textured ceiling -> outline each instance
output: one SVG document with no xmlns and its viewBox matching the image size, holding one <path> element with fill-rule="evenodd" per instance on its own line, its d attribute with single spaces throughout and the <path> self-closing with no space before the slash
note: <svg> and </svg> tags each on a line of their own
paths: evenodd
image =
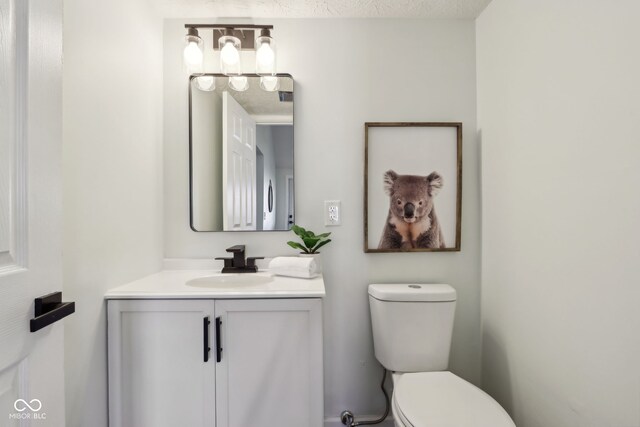
<svg viewBox="0 0 640 427">
<path fill-rule="evenodd" d="M 276 122 L 291 122 L 293 119 L 293 102 L 280 102 L 278 92 L 268 92 L 259 88 L 259 77 L 248 77 L 249 83 L 249 89 L 242 92 L 238 92 L 229 88 L 228 83 L 228 78 L 218 76 L 215 82 L 215 91 L 221 98 L 224 91 L 228 92 L 251 116 L 266 116 L 274 118 L 277 117 L 281 118 Z M 284 91 L 293 92 L 293 79 L 289 77 L 279 77 L 280 85 L 279 90 Z"/>
<path fill-rule="evenodd" d="M 293 113 L 293 102 L 280 102 L 278 92 L 267 92 L 259 88 L 259 77 L 249 77 L 249 90 L 242 92 L 237 92 L 229 89 L 224 85 L 226 78 L 218 78 L 218 80 L 222 80 L 222 84 L 216 83 L 221 90 L 227 90 L 250 115 L 263 115 L 292 117 Z M 293 79 L 289 77 L 280 77 L 280 86 L 279 90 L 293 92 Z"/>
<path fill-rule="evenodd" d="M 374 18 L 396 17 L 403 18 L 460 19 L 475 19 L 492 0 L 152 0 L 160 9 L 163 16 L 167 18 L 190 18 L 235 17 L 266 18 L 329 18 L 333 17 Z"/>
</svg>

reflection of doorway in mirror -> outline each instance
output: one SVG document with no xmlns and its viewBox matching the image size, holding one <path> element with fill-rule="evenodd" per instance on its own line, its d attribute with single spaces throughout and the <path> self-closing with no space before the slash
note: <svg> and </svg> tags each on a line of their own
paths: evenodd
<svg viewBox="0 0 640 427">
<path fill-rule="evenodd" d="M 223 92 L 223 194 L 224 230 L 256 230 L 256 122 L 238 102 L 227 92 Z"/>
<path fill-rule="evenodd" d="M 263 161 L 262 184 L 258 184 L 258 191 L 262 190 L 262 201 L 260 215 L 263 215 L 263 230 L 284 230 L 289 229 L 288 223 L 289 205 L 293 203 L 288 202 L 289 194 L 287 190 L 287 177 L 293 177 L 293 125 L 284 123 L 257 123 L 257 146 L 264 157 Z"/>
<path fill-rule="evenodd" d="M 256 149 L 256 207 L 257 210 L 256 215 L 256 230 L 264 230 L 264 221 L 266 218 L 266 213 L 264 209 L 264 192 L 260 190 L 264 188 L 264 155 L 258 146 Z"/>
<path fill-rule="evenodd" d="M 294 209 L 294 181 L 292 175 L 286 175 L 286 189 L 287 211 L 287 229 L 291 229 L 291 227 L 295 224 Z"/>
</svg>

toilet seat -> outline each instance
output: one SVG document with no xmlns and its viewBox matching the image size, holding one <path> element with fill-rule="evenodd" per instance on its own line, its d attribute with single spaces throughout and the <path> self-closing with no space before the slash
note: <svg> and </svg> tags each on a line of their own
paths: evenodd
<svg viewBox="0 0 640 427">
<path fill-rule="evenodd" d="M 395 385 L 393 396 L 393 411 L 399 426 L 415 427 L 515 427 L 514 423 L 504 409 L 492 398 L 482 390 L 451 373 L 452 372 L 426 372 L 402 374 Z"/>
<path fill-rule="evenodd" d="M 395 427 L 414 427 L 412 423 L 406 418 L 402 412 L 398 407 L 397 402 L 396 404 L 395 393 L 392 399 L 392 412 L 394 416 L 395 420 Z"/>
</svg>

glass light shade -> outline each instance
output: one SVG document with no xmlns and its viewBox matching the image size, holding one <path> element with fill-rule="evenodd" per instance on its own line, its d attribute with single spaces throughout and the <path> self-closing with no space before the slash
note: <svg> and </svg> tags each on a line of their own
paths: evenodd
<svg viewBox="0 0 640 427">
<path fill-rule="evenodd" d="M 266 76 L 276 74 L 276 62 L 275 41 L 269 36 L 261 36 L 256 39 L 256 74 Z"/>
<path fill-rule="evenodd" d="M 271 92 L 277 91 L 279 88 L 279 78 L 275 76 L 261 76 L 260 79 L 260 88 L 266 91 Z"/>
<path fill-rule="evenodd" d="M 183 53 L 183 59 L 184 65 L 188 73 L 192 75 L 199 75 L 203 74 L 203 64 L 204 60 L 203 45 L 204 47 L 203 40 L 198 36 L 196 30 L 195 35 L 192 32 L 185 37 L 185 47 Z"/>
<path fill-rule="evenodd" d="M 248 78 L 245 76 L 231 76 L 233 77 L 229 77 L 229 87 L 234 90 L 237 91 L 241 92 L 242 91 L 246 91 L 249 87 Z"/>
<path fill-rule="evenodd" d="M 241 75 L 242 71 L 240 55 L 239 51 L 241 47 L 240 40 L 236 37 L 227 35 L 219 38 L 220 58 L 220 68 L 222 73 L 228 76 Z"/>
<path fill-rule="evenodd" d="M 214 91 L 215 89 L 215 76 L 210 76 L 202 75 L 204 76 L 199 76 L 194 79 L 194 84 L 199 90 L 207 92 Z"/>
</svg>

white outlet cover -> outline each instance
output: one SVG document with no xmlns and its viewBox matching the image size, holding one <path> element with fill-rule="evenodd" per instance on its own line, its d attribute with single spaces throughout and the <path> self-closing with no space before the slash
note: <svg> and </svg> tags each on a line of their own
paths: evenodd
<svg viewBox="0 0 640 427">
<path fill-rule="evenodd" d="M 342 215 L 341 206 L 341 202 L 338 200 L 326 200 L 324 203 L 324 212 L 325 226 L 334 226 L 341 225 L 341 213 Z"/>
</svg>

